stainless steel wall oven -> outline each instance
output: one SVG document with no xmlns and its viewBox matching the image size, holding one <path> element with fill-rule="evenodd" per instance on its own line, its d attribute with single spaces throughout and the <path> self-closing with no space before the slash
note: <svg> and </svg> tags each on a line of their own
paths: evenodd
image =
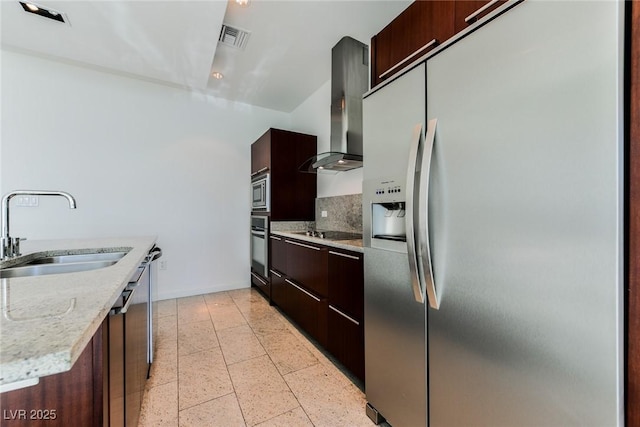
<svg viewBox="0 0 640 427">
<path fill-rule="evenodd" d="M 251 215 L 251 266 L 252 274 L 258 274 L 264 278 L 268 278 L 268 230 L 269 218 L 266 216 Z"/>
</svg>

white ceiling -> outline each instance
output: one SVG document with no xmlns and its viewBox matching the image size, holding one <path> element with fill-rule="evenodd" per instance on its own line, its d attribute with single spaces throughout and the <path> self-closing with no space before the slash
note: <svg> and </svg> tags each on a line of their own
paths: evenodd
<svg viewBox="0 0 640 427">
<path fill-rule="evenodd" d="M 17 0 L 1 0 L 1 39 L 3 48 L 23 51 L 116 73 L 209 93 L 217 97 L 287 112 L 291 111 L 326 82 L 330 77 L 331 49 L 345 34 L 365 43 L 410 4 L 412 0 L 291 0 L 287 1 L 251 0 L 248 7 L 241 7 L 232 0 L 187 1 L 70 1 L 36 0 L 35 4 L 66 13 L 70 26 L 25 12 Z M 251 32 L 246 49 L 242 50 L 217 44 L 222 22 Z M 226 78 L 217 81 L 209 76 L 212 71 L 222 72 Z"/>
</svg>

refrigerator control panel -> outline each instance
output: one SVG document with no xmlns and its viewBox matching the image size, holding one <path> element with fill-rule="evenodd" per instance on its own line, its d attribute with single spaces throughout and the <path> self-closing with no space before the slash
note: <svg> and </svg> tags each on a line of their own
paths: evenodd
<svg viewBox="0 0 640 427">
<path fill-rule="evenodd" d="M 392 194 L 398 194 L 402 192 L 401 186 L 397 185 L 396 186 L 390 187 L 382 187 L 375 190 L 375 194 L 377 195 Z"/>
<path fill-rule="evenodd" d="M 371 184 L 368 196 L 369 196 L 372 202 L 403 202 L 406 200 L 406 196 L 404 188 L 404 184 L 401 180 L 395 179 L 385 179 L 370 183 Z"/>
</svg>

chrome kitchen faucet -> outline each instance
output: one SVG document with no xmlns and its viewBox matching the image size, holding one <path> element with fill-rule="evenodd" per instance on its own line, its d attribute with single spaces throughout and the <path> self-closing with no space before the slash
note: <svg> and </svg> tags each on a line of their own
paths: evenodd
<svg viewBox="0 0 640 427">
<path fill-rule="evenodd" d="M 22 238 L 11 238 L 9 232 L 9 216 L 10 211 L 9 206 L 10 199 L 16 196 L 59 196 L 64 197 L 68 200 L 70 209 L 76 209 L 76 202 L 74 197 L 67 192 L 57 191 L 16 190 L 4 195 L 1 202 L 2 218 L 2 236 L 0 239 L 0 260 L 8 259 L 9 258 L 20 255 L 20 241 L 26 239 Z"/>
</svg>

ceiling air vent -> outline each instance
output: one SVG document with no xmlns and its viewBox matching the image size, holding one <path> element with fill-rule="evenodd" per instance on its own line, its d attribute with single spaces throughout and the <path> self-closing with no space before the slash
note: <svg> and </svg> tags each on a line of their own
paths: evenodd
<svg viewBox="0 0 640 427">
<path fill-rule="evenodd" d="M 239 49 L 244 50 L 246 46 L 251 33 L 248 31 L 233 27 L 223 24 L 222 28 L 220 33 L 219 42 L 225 45 L 233 47 Z"/>
</svg>

